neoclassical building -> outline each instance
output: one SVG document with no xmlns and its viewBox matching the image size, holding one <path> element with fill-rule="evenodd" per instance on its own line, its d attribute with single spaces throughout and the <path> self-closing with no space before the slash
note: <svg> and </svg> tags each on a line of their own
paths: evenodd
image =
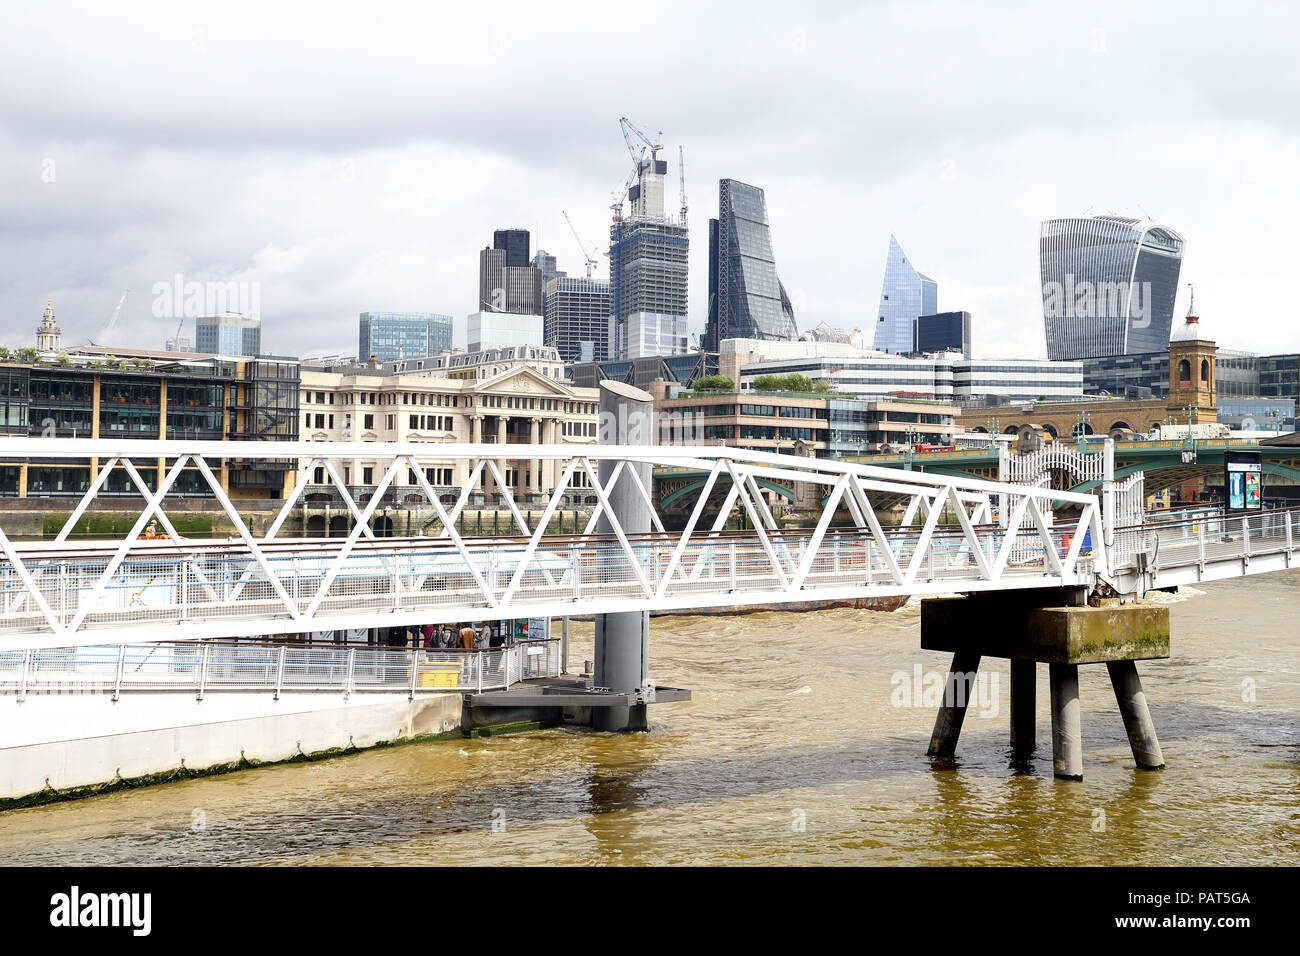
<svg viewBox="0 0 1300 956">
<path fill-rule="evenodd" d="M 555 490 L 564 462 L 535 460 L 528 453 L 528 445 L 545 444 L 595 445 L 597 441 L 598 389 L 575 387 L 529 364 L 514 364 L 486 377 L 448 378 L 445 370 L 423 369 L 400 373 L 380 368 L 302 369 L 300 407 L 302 440 L 328 442 L 333 441 L 496 444 L 504 447 L 495 462 L 512 493 L 519 497 L 545 497 Z M 433 447 L 422 463 L 426 478 L 436 489 L 461 489 L 469 477 L 469 463 L 440 457 Z M 388 462 L 358 458 L 343 465 L 343 481 L 352 487 L 378 484 Z M 299 477 L 310 485 L 327 485 L 329 478 L 319 467 L 315 473 Z M 498 490 L 493 479 L 486 475 L 474 491 L 490 493 Z M 414 476 L 398 476 L 396 483 L 409 485 L 417 483 Z"/>
</svg>

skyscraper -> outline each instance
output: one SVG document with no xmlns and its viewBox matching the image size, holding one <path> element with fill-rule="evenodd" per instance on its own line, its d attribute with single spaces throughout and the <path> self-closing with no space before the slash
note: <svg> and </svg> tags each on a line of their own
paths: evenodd
<svg viewBox="0 0 1300 956">
<path fill-rule="evenodd" d="M 512 228 L 494 231 L 493 247 L 505 251 L 506 255 L 505 265 L 511 267 L 523 267 L 529 265 L 530 233 L 523 229 Z"/>
<path fill-rule="evenodd" d="M 959 351 L 967 359 L 972 358 L 971 343 L 971 317 L 968 311 L 957 311 L 919 316 L 914 325 L 915 333 L 914 352 L 920 354 L 948 351 Z"/>
<path fill-rule="evenodd" d="M 529 260 L 529 232 L 521 229 L 495 230 L 493 246 L 480 251 L 479 311 L 493 311 L 540 315 L 542 310 L 543 280 L 542 270 Z"/>
<path fill-rule="evenodd" d="M 233 313 L 224 313 L 216 316 L 203 316 L 196 318 L 195 350 L 199 353 L 233 356 L 257 356 L 261 354 L 260 339 L 260 319 Z"/>
<path fill-rule="evenodd" d="M 1040 238 L 1040 267 L 1047 355 L 1056 360 L 1158 352 L 1168 346 L 1184 241 L 1173 229 L 1145 220 L 1106 215 L 1049 220 L 1042 223 Z"/>
<path fill-rule="evenodd" d="M 546 285 L 544 324 L 544 344 L 556 348 L 565 363 L 601 361 L 608 359 L 608 323 L 611 312 L 611 295 L 608 283 L 595 280 L 561 275 L 550 280 Z"/>
<path fill-rule="evenodd" d="M 918 272 L 908 260 L 896 238 L 891 235 L 874 339 L 874 348 L 893 354 L 901 354 L 911 351 L 914 346 L 914 325 L 918 317 L 937 313 L 937 282 Z"/>
<path fill-rule="evenodd" d="M 649 355 L 683 354 L 690 349 L 686 328 L 688 263 L 688 232 L 686 223 L 664 215 L 664 179 L 668 163 L 653 157 L 637 162 L 637 182 L 628 189 L 630 216 L 623 217 L 621 201 L 616 207 L 610 234 L 611 315 L 609 334 L 610 358 L 636 358 Z"/>
<path fill-rule="evenodd" d="M 452 348 L 452 318 L 448 315 L 429 313 L 399 312 L 363 312 L 359 318 L 358 360 L 363 363 L 373 357 L 382 362 L 431 356 Z"/>
<path fill-rule="evenodd" d="M 716 351 L 721 340 L 731 338 L 793 340 L 798 338 L 792 306 L 776 271 L 764 190 L 732 179 L 723 179 L 719 187 L 719 218 L 709 223 L 710 252 L 709 279 L 710 304 L 705 337 L 705 350 Z"/>
</svg>

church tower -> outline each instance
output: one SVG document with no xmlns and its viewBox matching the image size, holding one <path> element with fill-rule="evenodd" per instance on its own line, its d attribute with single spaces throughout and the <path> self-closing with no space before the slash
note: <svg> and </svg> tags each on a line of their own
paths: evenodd
<svg viewBox="0 0 1300 956">
<path fill-rule="evenodd" d="M 1217 398 L 1215 376 L 1215 357 L 1218 346 L 1207 337 L 1195 312 L 1193 291 L 1188 313 L 1182 325 L 1172 332 L 1169 344 L 1169 411 L 1180 416 L 1187 405 L 1195 406 L 1199 411 L 1193 415 L 1196 422 L 1214 422 L 1217 418 Z"/>
<path fill-rule="evenodd" d="M 61 331 L 55 322 L 55 318 L 50 299 L 47 298 L 47 305 L 44 311 L 41 322 L 36 331 L 36 350 L 41 353 L 52 352 L 58 352 L 62 350 L 61 337 Z"/>
</svg>

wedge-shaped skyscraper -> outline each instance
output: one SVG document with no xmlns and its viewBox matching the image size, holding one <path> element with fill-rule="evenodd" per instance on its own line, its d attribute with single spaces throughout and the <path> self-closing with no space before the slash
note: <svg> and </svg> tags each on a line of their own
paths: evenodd
<svg viewBox="0 0 1300 956">
<path fill-rule="evenodd" d="M 916 321 L 922 315 L 937 314 L 937 283 L 916 270 L 910 262 L 895 237 L 891 235 L 874 339 L 874 348 L 893 354 L 910 353 L 914 347 L 914 329 Z"/>
<path fill-rule="evenodd" d="M 1041 224 L 1040 265 L 1047 355 L 1054 361 L 1163 351 L 1168 345 L 1184 243 L 1183 238 L 1170 228 L 1145 220 L 1108 215 L 1050 220 Z"/>
<path fill-rule="evenodd" d="M 764 190 L 732 179 L 720 180 L 718 220 L 710 220 L 710 300 L 705 350 L 716 351 L 721 340 L 731 338 L 794 340 L 798 337 L 792 306 L 776 271 Z"/>
</svg>

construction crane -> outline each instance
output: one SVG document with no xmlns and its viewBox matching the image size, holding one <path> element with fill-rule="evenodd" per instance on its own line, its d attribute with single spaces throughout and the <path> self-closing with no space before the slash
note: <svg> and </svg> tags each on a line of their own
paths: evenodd
<svg viewBox="0 0 1300 956">
<path fill-rule="evenodd" d="M 180 348 L 181 338 L 181 334 L 185 320 L 185 316 L 182 315 L 173 340 L 173 349 L 176 351 L 184 351 Z"/>
<path fill-rule="evenodd" d="M 586 277 L 589 281 L 592 277 L 593 267 L 598 264 L 598 260 L 593 257 L 589 254 L 576 229 L 566 211 L 562 210 L 562 213 L 584 257 L 586 266 Z"/>
<path fill-rule="evenodd" d="M 92 346 L 103 346 L 107 344 L 107 339 L 112 332 L 114 328 L 126 297 L 129 293 L 129 290 L 125 290 L 105 327 L 98 334 L 98 342 L 94 339 L 89 340 Z"/>
<path fill-rule="evenodd" d="M 680 206 L 680 223 L 683 227 L 687 226 L 688 211 L 687 200 L 684 177 L 684 152 L 682 146 L 679 144 L 679 184 Z"/>
<path fill-rule="evenodd" d="M 626 117 L 620 117 L 620 125 L 631 157 L 639 172 L 644 160 L 645 148 L 650 149 L 652 161 L 657 160 L 658 151 L 662 148 L 662 131 L 653 141 L 639 128 Z M 639 151 L 634 143 L 634 138 L 641 141 L 644 145 Z"/>
</svg>

